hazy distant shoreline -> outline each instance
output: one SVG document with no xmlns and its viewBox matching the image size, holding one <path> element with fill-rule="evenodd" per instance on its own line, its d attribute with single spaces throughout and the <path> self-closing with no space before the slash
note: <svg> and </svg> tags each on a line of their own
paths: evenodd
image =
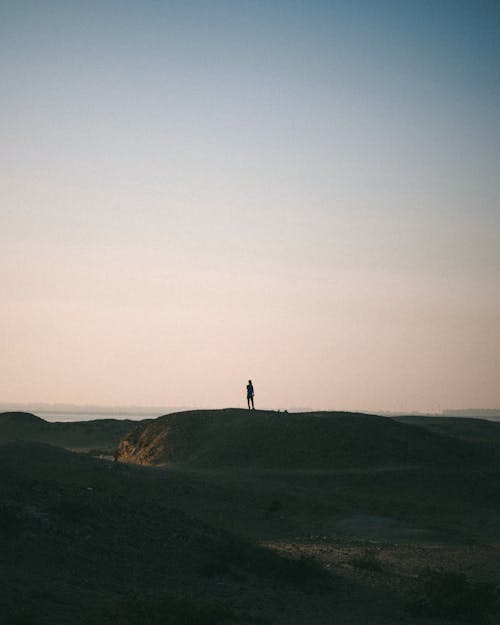
<svg viewBox="0 0 500 625">
<path fill-rule="evenodd" d="M 17 412 L 28 412 L 36 415 L 48 421 L 55 422 L 85 421 L 101 419 L 121 419 L 140 420 L 150 418 L 154 418 L 171 413 L 189 409 L 189 407 L 121 406 L 76 405 L 56 404 L 33 404 L 11 403 L 0 403 L 0 412 L 14 411 Z"/>
<path fill-rule="evenodd" d="M 149 418 L 155 418 L 167 413 L 169 412 L 156 413 L 152 414 L 144 413 L 140 414 L 132 413 L 106 412 L 89 412 L 91 413 L 78 412 L 74 413 L 53 411 L 54 412 L 37 411 L 33 413 L 49 422 L 68 422 L 87 421 L 107 419 L 132 420 L 141 420 Z"/>
<path fill-rule="evenodd" d="M 195 410 L 200 408 L 193 406 L 138 406 L 132 405 L 126 406 L 78 405 L 71 404 L 21 403 L 0 403 L 0 412 L 30 412 L 50 422 L 62 422 L 87 421 L 101 419 L 121 419 L 140 420 L 188 410 Z M 403 411 L 366 411 L 369 413 L 392 417 L 409 414 L 421 416 L 444 417 L 477 418 L 495 421 L 500 421 L 500 409 L 449 409 L 439 412 Z M 315 409 L 307 408 L 295 408 L 291 407 L 288 412 L 311 412 Z"/>
</svg>

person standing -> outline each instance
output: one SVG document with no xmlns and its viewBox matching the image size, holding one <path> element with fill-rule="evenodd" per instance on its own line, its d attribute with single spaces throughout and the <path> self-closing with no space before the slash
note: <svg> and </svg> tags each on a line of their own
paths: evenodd
<svg viewBox="0 0 500 625">
<path fill-rule="evenodd" d="M 248 409 L 255 409 L 254 406 L 254 390 L 253 385 L 251 380 L 249 380 L 247 386 L 246 385 L 247 393 L 247 397 Z"/>
</svg>

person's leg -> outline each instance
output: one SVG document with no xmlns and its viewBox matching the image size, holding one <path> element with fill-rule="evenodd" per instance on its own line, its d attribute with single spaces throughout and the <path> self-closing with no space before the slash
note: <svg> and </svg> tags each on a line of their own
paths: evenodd
<svg viewBox="0 0 500 625">
<path fill-rule="evenodd" d="M 250 404 L 251 400 L 251 399 L 248 395 L 247 398 L 247 402 L 249 411 L 251 408 Z"/>
<path fill-rule="evenodd" d="M 254 406 L 254 400 L 253 395 L 250 400 L 251 402 L 252 407 L 253 411 L 255 409 Z"/>
</svg>

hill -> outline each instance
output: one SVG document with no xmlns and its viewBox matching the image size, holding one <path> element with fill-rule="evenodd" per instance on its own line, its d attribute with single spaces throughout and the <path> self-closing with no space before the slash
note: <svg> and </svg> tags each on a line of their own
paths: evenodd
<svg viewBox="0 0 500 625">
<path fill-rule="evenodd" d="M 451 462 L 478 461 L 482 455 L 475 445 L 467 441 L 458 440 L 389 418 L 357 413 L 331 412 L 301 413 L 285 413 L 236 409 L 190 411 L 167 415 L 133 429 L 121 442 L 119 448 L 120 459 L 139 464 L 164 465 L 184 465 L 207 468 L 232 467 L 246 467 L 270 469 L 339 469 L 352 467 L 389 466 Z"/>
<path fill-rule="evenodd" d="M 0 414 L 0 443 L 11 441 L 21 441 L 40 442 L 75 450 L 100 450 L 108 453 L 116 448 L 121 438 L 137 426 L 137 421 L 127 420 L 109 419 L 75 422 L 48 422 L 41 418 L 30 413 L 20 412 L 6 412 Z"/>
<path fill-rule="evenodd" d="M 478 443 L 487 447 L 500 449 L 500 422 L 491 421 L 477 418 L 424 416 L 416 415 L 406 415 L 395 418 L 397 421 L 405 424 L 409 424 L 421 427 L 431 432 L 450 437 L 474 443 Z"/>
<path fill-rule="evenodd" d="M 39 443 L 9 443 L 0 446 L 0 572 L 3 581 L 0 587 L 0 623 L 26 625 L 114 625 L 179 623 L 197 623 L 204 625 L 223 623 L 247 625 L 258 622 L 261 610 L 268 610 L 276 624 L 304 623 L 303 612 L 311 616 L 309 622 L 320 625 L 336 599 L 328 594 L 331 578 L 320 565 L 283 557 L 219 529 L 211 527 L 173 507 L 171 503 L 172 493 L 183 493 L 183 483 L 172 476 L 102 461 Z M 273 607 L 278 595 L 285 604 L 282 608 Z"/>
<path fill-rule="evenodd" d="M 134 436 L 157 437 L 149 452 L 169 446 L 169 454 L 200 463 L 201 469 L 186 463 L 164 469 L 109 462 L 40 443 L 13 442 L 0 445 L 0 625 L 184 625 L 250 625 L 261 622 L 276 625 L 371 625 L 375 623 L 417 625 L 460 624 L 463 618 L 435 619 L 443 593 L 438 592 L 434 613 L 413 615 L 408 606 L 420 597 L 416 582 L 423 571 L 442 570 L 442 582 L 455 582 L 454 571 L 466 571 L 476 597 L 484 604 L 485 582 L 498 584 L 500 577 L 498 538 L 500 534 L 499 463 L 479 464 L 476 445 L 429 432 L 423 428 L 372 416 L 335 413 L 294 415 L 226 410 L 181 414 L 139 426 Z M 354 468 L 311 469 L 310 453 L 297 457 L 297 448 L 321 452 L 322 445 L 335 451 L 335 458 L 323 457 L 324 466 Z M 221 446 L 235 443 L 235 454 L 246 449 L 247 457 L 223 456 L 224 462 L 234 462 L 229 470 L 213 470 L 221 465 Z M 288 467 L 273 466 L 268 454 L 279 452 L 289 444 Z M 13 419 L 16 424 L 44 426 L 31 415 Z M 430 458 L 427 464 L 401 464 L 406 449 L 407 458 Z M 260 456 L 254 447 L 265 434 L 268 446 Z M 462 599 L 461 588 L 451 588 L 451 600 Z M 440 451 L 440 463 L 434 462 L 429 450 Z M 272 439 L 290 423 L 288 434 Z M 450 599 L 449 584 L 443 588 L 445 601 Z M 483 622 L 474 612 L 471 623 Z M 478 461 L 475 465 L 457 459 Z"/>
</svg>

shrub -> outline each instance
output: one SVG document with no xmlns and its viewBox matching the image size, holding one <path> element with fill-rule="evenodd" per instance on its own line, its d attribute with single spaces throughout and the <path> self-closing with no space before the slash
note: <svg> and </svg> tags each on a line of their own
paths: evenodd
<svg viewBox="0 0 500 625">
<path fill-rule="evenodd" d="M 410 602 L 408 606 L 413 615 L 432 616 L 458 620 L 471 623 L 486 623 L 494 615 L 498 613 L 500 596 L 498 588 L 494 584 L 470 582 L 464 574 L 444 571 L 438 571 L 427 569 L 420 577 L 417 583 L 415 596 Z"/>
</svg>

